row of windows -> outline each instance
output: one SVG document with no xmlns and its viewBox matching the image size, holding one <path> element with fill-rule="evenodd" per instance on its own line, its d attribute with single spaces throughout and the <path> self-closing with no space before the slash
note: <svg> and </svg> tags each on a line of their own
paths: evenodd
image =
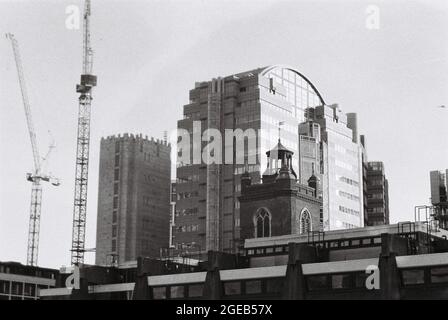
<svg viewBox="0 0 448 320">
<path fill-rule="evenodd" d="M 194 298 L 203 297 L 203 289 L 204 285 L 201 283 L 199 284 L 180 285 L 170 286 L 165 286 L 153 287 L 151 288 L 153 296 L 153 298 L 158 300 L 163 299 L 171 299 Z"/>
<path fill-rule="evenodd" d="M 379 178 L 377 179 L 368 179 L 367 181 L 367 185 L 370 186 L 382 186 L 383 184 L 383 179 Z"/>
<path fill-rule="evenodd" d="M 32 297 L 36 297 L 37 291 L 37 289 L 47 289 L 50 287 L 46 285 L 37 285 L 32 283 L 28 283 L 9 281 L 0 280 L 0 294 L 16 295 Z"/>
<path fill-rule="evenodd" d="M 381 237 L 368 237 L 370 238 L 356 239 L 347 240 L 343 240 L 321 241 L 323 247 L 328 248 L 353 248 L 364 247 L 377 246 L 381 244 Z M 257 255 L 263 255 L 261 256 L 270 255 L 282 255 L 288 253 L 289 249 L 288 245 L 282 245 L 280 246 L 275 246 L 262 248 L 252 249 L 248 249 L 246 252 L 248 256 Z"/>
<path fill-rule="evenodd" d="M 41 269 L 33 268 L 31 269 L 26 266 L 19 264 L 14 264 L 10 265 L 6 264 L 1 264 L 0 262 L 0 273 L 13 274 L 25 275 L 28 276 L 45 278 L 50 279 L 55 279 L 58 272 L 46 269 Z"/>
<path fill-rule="evenodd" d="M 448 283 L 448 266 L 443 267 L 436 267 L 420 269 L 405 269 L 401 271 L 401 275 L 402 285 L 406 286 L 411 285 L 416 285 L 428 283 Z"/>
<path fill-rule="evenodd" d="M 199 181 L 199 175 L 197 174 L 193 174 L 195 175 L 191 175 L 184 177 L 178 177 L 176 180 L 177 183 L 180 184 L 190 182 L 195 182 Z"/>
<path fill-rule="evenodd" d="M 180 232 L 197 232 L 199 229 L 199 225 L 195 224 L 197 225 L 184 225 L 175 227 L 175 231 Z"/>
<path fill-rule="evenodd" d="M 368 195 L 367 193 L 367 198 L 370 199 L 383 199 L 383 193 L 369 193 Z"/>
<path fill-rule="evenodd" d="M 364 272 L 359 272 L 355 273 L 333 274 L 314 275 L 310 276 L 306 276 L 306 282 L 307 290 L 310 291 L 331 290 L 338 289 L 366 289 L 366 280 L 369 275 Z"/>
<path fill-rule="evenodd" d="M 198 208 L 196 207 L 192 208 L 190 208 L 182 209 L 183 210 L 177 209 L 175 212 L 175 217 L 184 216 L 190 216 L 197 215 L 198 211 Z"/>
<path fill-rule="evenodd" d="M 284 278 L 270 278 L 268 279 L 260 279 L 237 281 L 229 281 L 223 282 L 223 291 L 225 296 L 251 295 L 262 294 L 279 294 L 282 292 L 284 284 Z"/>
<path fill-rule="evenodd" d="M 259 172 L 260 170 L 260 166 L 258 165 L 248 165 L 247 167 L 245 166 L 239 166 L 235 168 L 234 173 L 236 175 L 245 173 L 246 171 L 250 173 L 253 172 Z"/>
<path fill-rule="evenodd" d="M 359 186 L 359 183 L 356 181 L 346 177 L 341 176 L 340 178 L 339 176 L 339 181 L 346 183 L 353 186 Z"/>
<path fill-rule="evenodd" d="M 194 197 L 197 197 L 198 195 L 198 191 L 194 191 L 192 192 L 181 192 L 177 193 L 177 200 L 186 199 Z"/>
<path fill-rule="evenodd" d="M 338 166 L 338 167 L 346 169 L 350 171 L 353 171 L 353 166 L 343 161 L 336 159 L 335 162 L 336 166 Z"/>
<path fill-rule="evenodd" d="M 175 249 L 179 250 L 186 249 L 198 249 L 200 252 L 200 248 L 199 245 L 195 242 L 181 242 L 183 243 L 178 243 L 174 244 Z"/>
<path fill-rule="evenodd" d="M 120 149 L 120 145 L 119 141 L 116 141 L 115 146 L 115 153 L 116 151 L 115 158 L 114 181 L 114 194 L 113 203 L 112 224 L 113 222 L 112 229 L 112 237 L 116 237 L 117 235 L 117 213 L 119 201 L 118 197 L 119 191 L 119 182 L 118 182 L 120 174 L 119 166 L 120 160 L 120 155 L 119 153 Z M 115 239 L 111 241 L 112 252 L 116 250 L 116 241 Z"/>
<path fill-rule="evenodd" d="M 339 195 L 348 199 L 356 201 L 359 201 L 359 197 L 350 193 L 342 191 L 338 191 Z"/>
<path fill-rule="evenodd" d="M 283 291 L 284 282 L 284 278 L 271 278 L 267 279 L 261 279 L 237 281 L 228 281 L 222 283 L 223 289 L 224 296 L 252 295 L 263 294 L 279 294 Z M 167 286 L 160 286 L 151 288 L 154 299 L 172 299 L 195 298 L 202 297 L 204 284 L 200 283 L 198 284 L 179 285 Z"/>
<path fill-rule="evenodd" d="M 384 208 L 382 207 L 374 207 L 372 208 L 367 208 L 367 212 L 370 213 L 384 213 Z"/>
<path fill-rule="evenodd" d="M 358 228 L 358 226 L 348 223 L 344 222 L 342 222 L 342 224 L 345 229 L 349 229 Z"/>
<path fill-rule="evenodd" d="M 359 217 L 360 213 L 359 211 L 349 208 L 345 207 L 340 205 L 339 207 L 339 211 L 353 215 Z"/>
</svg>

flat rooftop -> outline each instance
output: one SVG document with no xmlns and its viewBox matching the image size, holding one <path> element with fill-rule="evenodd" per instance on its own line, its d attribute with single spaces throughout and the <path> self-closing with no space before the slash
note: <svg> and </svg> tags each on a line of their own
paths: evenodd
<svg viewBox="0 0 448 320">
<path fill-rule="evenodd" d="M 261 238 L 246 239 L 244 245 L 245 249 L 282 245 L 286 245 L 289 243 L 304 243 L 334 240 L 339 240 L 379 236 L 383 233 L 394 234 L 419 232 L 424 233 L 429 233 L 433 238 L 448 239 L 448 231 L 443 229 L 431 227 L 427 222 L 401 222 L 400 223 L 387 225 L 367 227 L 348 229 L 328 231 L 319 233 L 285 235 Z"/>
</svg>

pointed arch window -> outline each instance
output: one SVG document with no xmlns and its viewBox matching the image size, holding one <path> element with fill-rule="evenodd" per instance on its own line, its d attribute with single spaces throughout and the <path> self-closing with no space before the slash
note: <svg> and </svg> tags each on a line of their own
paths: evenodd
<svg viewBox="0 0 448 320">
<path fill-rule="evenodd" d="M 299 233 L 302 234 L 312 231 L 312 224 L 311 215 L 307 208 L 305 208 L 301 211 L 299 219 Z"/>
<path fill-rule="evenodd" d="M 269 237 L 271 236 L 271 221 L 272 217 L 269 211 L 265 208 L 260 208 L 256 213 L 254 216 L 254 234 L 256 238 Z"/>
</svg>

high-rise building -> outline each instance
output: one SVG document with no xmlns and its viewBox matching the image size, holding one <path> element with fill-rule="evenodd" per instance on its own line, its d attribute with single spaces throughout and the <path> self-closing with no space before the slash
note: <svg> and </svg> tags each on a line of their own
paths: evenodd
<svg viewBox="0 0 448 320">
<path fill-rule="evenodd" d="M 160 248 L 169 246 L 170 202 L 170 145 L 165 141 L 150 139 L 141 135 L 125 134 L 121 136 L 111 136 L 101 139 L 100 154 L 98 206 L 96 249 L 96 265 L 107 265 L 134 260 L 138 257 L 158 257 Z"/>
<path fill-rule="evenodd" d="M 365 216 L 365 221 L 367 226 L 385 225 L 389 224 L 389 214 L 388 181 L 385 176 L 384 164 L 381 162 L 375 161 L 377 162 L 367 162 L 366 181 L 366 190 L 367 202 Z"/>
<path fill-rule="evenodd" d="M 364 221 L 364 225 L 367 226 L 368 224 L 368 217 L 367 212 L 368 208 L 367 189 L 367 181 L 368 159 L 366 146 L 365 135 L 360 135 L 361 154 L 362 158 L 362 174 L 363 196 L 363 207 Z"/>
<path fill-rule="evenodd" d="M 336 104 L 319 106 L 307 110 L 307 121 L 300 125 L 299 133 L 301 136 L 299 140 L 302 147 L 299 151 L 299 176 L 302 183 L 310 177 L 310 165 L 315 166 L 317 175 L 322 179 L 323 205 L 323 230 L 350 229 L 348 228 L 364 227 L 363 208 L 362 145 L 358 141 L 357 133 L 356 114 L 344 114 Z M 320 127 L 320 137 L 316 132 Z"/>
<path fill-rule="evenodd" d="M 435 219 L 439 221 L 440 227 L 444 229 L 448 229 L 448 203 L 447 199 L 448 191 L 448 181 L 447 183 L 448 175 L 448 169 L 446 169 L 444 174 L 442 171 L 431 171 L 430 174 L 431 203 L 434 207 L 434 211 Z"/>
<path fill-rule="evenodd" d="M 321 96 L 313 84 L 296 69 L 282 66 L 271 66 L 208 81 L 197 83 L 194 89 L 190 90 L 190 103 L 184 106 L 184 119 L 178 121 L 178 130 L 186 130 L 193 141 L 186 144 L 193 152 L 178 149 L 177 185 L 178 199 L 176 205 L 176 226 L 174 230 L 174 244 L 179 247 L 185 246 L 190 247 L 194 246 L 203 251 L 210 250 L 233 252 L 240 246 L 240 212 L 238 199 L 241 188 L 240 178 L 247 168 L 254 183 L 260 181 L 262 167 L 266 168 L 266 160 L 263 155 L 263 150 L 268 150 L 277 142 L 280 133 L 282 143 L 290 150 L 294 152 L 293 163 L 298 164 L 298 124 L 305 120 L 305 109 L 325 104 Z M 247 147 L 243 152 L 233 144 L 233 135 L 223 140 L 224 147 L 221 153 L 212 155 L 223 159 L 222 164 L 205 161 L 201 157 L 201 151 L 210 140 L 208 136 L 200 137 L 208 129 L 215 129 L 225 137 L 226 130 L 241 129 L 247 139 Z M 208 160 L 209 155 L 205 151 L 205 156 Z"/>
</svg>

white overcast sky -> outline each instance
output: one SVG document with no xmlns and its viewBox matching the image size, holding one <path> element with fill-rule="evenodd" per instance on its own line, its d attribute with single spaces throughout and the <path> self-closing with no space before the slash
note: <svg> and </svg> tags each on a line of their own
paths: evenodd
<svg viewBox="0 0 448 320">
<path fill-rule="evenodd" d="M 173 130 L 182 114 L 182 106 L 188 102 L 188 92 L 196 82 L 274 64 L 286 64 L 296 67 L 314 83 L 327 103 L 338 103 L 344 112 L 358 112 L 359 133 L 366 135 L 369 160 L 384 161 L 390 186 L 391 222 L 413 220 L 414 205 L 429 203 L 429 170 L 448 168 L 448 109 L 436 108 L 441 105 L 448 106 L 448 1 L 438 1 L 215 1 L 130 1 L 92 0 L 92 41 L 95 52 L 94 72 L 99 76 L 93 99 L 87 235 L 87 247 L 95 247 L 96 215 L 98 181 L 99 141 L 102 136 L 126 132 L 141 133 L 161 138 L 163 130 Z M 41 153 L 45 152 L 51 139 L 47 131 L 51 130 L 58 146 L 49 163 L 50 172 L 62 179 L 61 187 L 44 186 L 39 257 L 39 265 L 53 267 L 69 264 L 73 202 L 75 147 L 78 103 L 75 89 L 81 70 L 81 30 L 70 30 L 65 27 L 66 7 L 72 4 L 82 6 L 82 1 L 41 1 L 33 0 L 11 1 L 0 0 L 0 33 L 13 32 L 19 42 Z M 32 155 L 10 42 L 2 37 L 0 41 L 0 197 L 0 261 L 26 262 L 27 235 L 29 214 L 30 186 L 24 175 L 32 169 Z M 366 9 L 371 3 L 380 9 L 380 30 L 370 30 L 365 27 Z M 94 262 L 94 254 L 86 253 L 86 262 Z"/>
</svg>

